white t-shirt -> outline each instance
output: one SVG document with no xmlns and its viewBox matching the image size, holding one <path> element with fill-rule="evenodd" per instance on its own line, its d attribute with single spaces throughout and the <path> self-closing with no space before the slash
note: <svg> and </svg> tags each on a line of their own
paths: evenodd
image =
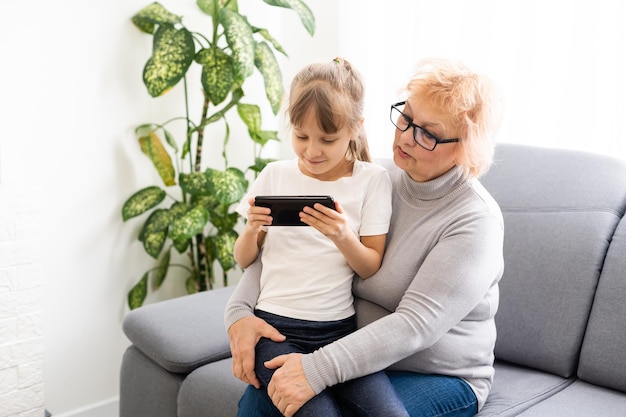
<svg viewBox="0 0 626 417">
<path fill-rule="evenodd" d="M 261 289 L 256 308 L 278 315 L 305 320 L 318 321 L 328 321 L 344 319 L 354 314 L 353 299 L 351 290 L 354 272 L 333 242 L 314 228 L 305 226 L 272 226 L 268 228 L 262 253 L 263 270 L 260 283 Z M 238 212 L 246 218 L 250 196 L 269 195 L 330 195 L 342 206 L 347 216 L 350 228 L 358 236 L 369 236 L 388 233 L 391 214 L 391 182 L 387 171 L 379 165 L 359 161 L 355 162 L 352 176 L 341 178 L 335 181 L 321 181 L 303 174 L 298 167 L 297 158 L 269 163 L 261 172 L 237 208 Z"/>
</svg>

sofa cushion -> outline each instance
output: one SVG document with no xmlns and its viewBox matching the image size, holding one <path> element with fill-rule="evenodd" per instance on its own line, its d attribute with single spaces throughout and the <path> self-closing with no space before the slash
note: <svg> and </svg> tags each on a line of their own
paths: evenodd
<svg viewBox="0 0 626 417">
<path fill-rule="evenodd" d="M 505 271 L 500 284 L 500 306 L 496 318 L 498 333 L 495 352 L 497 358 L 567 377 L 575 373 L 582 342 L 600 272 L 613 231 L 624 212 L 626 197 L 626 164 L 608 157 L 572 151 L 536 148 L 517 145 L 497 147 L 494 166 L 481 181 L 501 206 L 505 223 L 504 246 Z"/>
<path fill-rule="evenodd" d="M 569 386 L 575 380 L 564 378 L 543 372 L 528 369 L 504 362 L 498 361 L 495 365 L 495 375 L 491 393 L 481 411 L 476 417 L 503 417 L 514 416 Z"/>
<path fill-rule="evenodd" d="M 237 404 L 247 385 L 233 376 L 232 371 L 232 359 L 228 358 L 202 366 L 188 375 L 181 386 L 178 398 L 178 417 L 195 417 L 209 415 L 213 417 L 230 416 L 237 416 Z"/>
<path fill-rule="evenodd" d="M 523 412 L 518 416 L 525 417 L 541 417 L 552 416 L 585 417 L 597 416 L 608 417 L 624 417 L 626 408 L 626 396 L 619 392 L 589 384 L 579 380 L 570 386 Z"/>
<path fill-rule="evenodd" d="M 124 352 L 120 376 L 120 416 L 176 416 L 178 392 L 185 376 L 168 372 L 146 356 L 135 346 L 131 346 Z M 150 401 L 141 400 L 148 397 Z"/>
<path fill-rule="evenodd" d="M 613 237 L 600 278 L 597 291 L 588 326 L 583 343 L 578 374 L 580 378 L 592 383 L 626 392 L 626 242 L 626 220 L 622 220 L 619 225 Z"/>
<path fill-rule="evenodd" d="M 133 344 L 147 356 L 170 372 L 181 373 L 188 373 L 209 362 L 230 357 L 230 346 L 223 320 L 225 306 L 234 289 L 234 286 L 181 297 L 144 306 L 130 312 L 123 321 L 123 330 Z"/>
</svg>

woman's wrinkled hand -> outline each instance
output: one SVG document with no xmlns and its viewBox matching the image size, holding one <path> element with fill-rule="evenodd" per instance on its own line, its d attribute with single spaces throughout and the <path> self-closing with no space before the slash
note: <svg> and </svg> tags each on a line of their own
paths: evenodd
<svg viewBox="0 0 626 417">
<path fill-rule="evenodd" d="M 304 373 L 302 365 L 302 354 L 293 353 L 291 354 L 278 356 L 269 361 L 265 362 L 265 366 L 270 369 L 276 369 L 268 387 L 268 394 L 274 404 L 284 416 L 291 417 L 308 401 L 315 396 L 315 392 L 309 384 Z"/>
<path fill-rule="evenodd" d="M 233 375 L 244 382 L 253 385 L 256 389 L 260 388 L 260 383 L 254 371 L 255 357 L 255 347 L 259 340 L 263 337 L 270 339 L 276 342 L 281 342 L 285 340 L 285 336 L 281 334 L 278 330 L 263 320 L 255 316 L 247 316 L 233 323 L 228 330 L 228 334 L 230 341 L 230 347 L 232 355 L 232 369 Z"/>
</svg>

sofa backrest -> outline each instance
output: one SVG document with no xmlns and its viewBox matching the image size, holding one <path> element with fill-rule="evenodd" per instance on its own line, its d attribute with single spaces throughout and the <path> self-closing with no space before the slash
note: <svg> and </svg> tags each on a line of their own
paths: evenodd
<svg viewBox="0 0 626 417">
<path fill-rule="evenodd" d="M 578 376 L 582 379 L 592 383 L 626 392 L 626 217 L 619 224 L 611 242 L 600 278 L 589 321 L 582 346 Z"/>
<path fill-rule="evenodd" d="M 600 275 L 611 239 L 619 221 L 624 214 L 626 203 L 626 162 L 608 157 L 581 152 L 504 144 L 496 148 L 495 163 L 481 181 L 500 205 L 505 220 L 504 253 L 505 268 L 500 287 L 500 304 L 496 319 L 498 333 L 495 358 L 568 377 L 576 373 L 581 348 Z M 589 361 L 598 348 L 589 344 Z M 598 327 L 597 332 L 607 331 Z M 607 314 L 601 310 L 598 315 Z"/>
</svg>

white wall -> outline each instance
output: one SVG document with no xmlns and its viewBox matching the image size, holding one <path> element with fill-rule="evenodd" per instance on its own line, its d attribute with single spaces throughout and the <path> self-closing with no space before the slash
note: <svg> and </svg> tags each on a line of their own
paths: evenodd
<svg viewBox="0 0 626 417">
<path fill-rule="evenodd" d="M 145 157 L 139 152 L 132 132 L 136 124 L 168 118 L 162 107 L 179 108 L 180 92 L 173 91 L 162 99 L 150 99 L 141 82 L 141 71 L 150 50 L 150 38 L 135 30 L 128 18 L 150 2 L 135 0 L 94 1 L 74 0 L 20 2 L 7 0 L 0 3 L 0 14 L 6 17 L 0 33 L 3 58 L 0 74 L 5 86 L 0 97 L 3 110 L 0 140 L 0 189 L 32 190 L 41 224 L 40 245 L 34 249 L 44 288 L 43 303 L 45 407 L 56 415 L 64 414 L 112 400 L 117 396 L 120 359 L 128 343 L 121 330 L 126 293 L 151 262 L 133 236 L 140 222 L 122 224 L 119 214 L 123 200 L 134 191 L 155 181 Z M 271 29 L 291 56 L 282 62 L 285 85 L 302 65 L 343 55 L 362 71 L 368 87 L 366 124 L 373 152 L 379 156 L 388 155 L 393 135 L 387 111 L 418 58 L 436 55 L 460 59 L 475 68 L 490 73 L 505 88 L 508 106 L 500 140 L 551 146 L 583 148 L 624 156 L 625 73 L 624 28 L 619 25 L 624 13 L 620 0 L 544 1 L 389 0 L 384 2 L 309 0 L 319 23 L 316 37 L 311 39 L 289 11 L 280 12 Z M 184 21 L 192 26 L 198 19 L 194 0 L 162 0 L 163 5 L 186 16 Z M 148 301 L 152 302 L 182 292 L 172 285 Z M 269 151 L 282 156 L 291 155 L 289 140 Z M 249 152 L 237 151 L 245 161 Z M 231 141 L 242 131 L 234 130 Z"/>
<path fill-rule="evenodd" d="M 541 146 L 579 149 L 626 158 L 626 41 L 626 3 L 620 0 L 386 0 L 381 8 L 381 2 L 362 2 L 358 0 L 341 0 L 340 5 L 340 48 L 362 71 L 368 82 L 366 123 L 373 152 L 379 155 L 390 155 L 392 127 L 389 121 L 389 105 L 398 99 L 397 92 L 405 83 L 418 60 L 431 57 L 443 57 L 462 61 L 475 70 L 489 74 L 504 90 L 505 100 L 504 119 L 498 140 Z"/>
<path fill-rule="evenodd" d="M 129 18 L 151 1 L 123 0 L 104 2 L 74 0 L 21 2 L 9 0 L 0 3 L 0 14 L 5 17 L 0 34 L 3 57 L 0 72 L 4 87 L 0 97 L 3 111 L 0 150 L 0 194 L 4 204 L 8 194 L 22 196 L 8 211 L 22 206 L 22 214 L 35 212 L 41 219 L 27 237 L 33 240 L 28 261 L 39 267 L 38 281 L 44 293 L 35 306 L 43 311 L 44 357 L 45 407 L 55 415 L 82 415 L 92 406 L 105 405 L 117 397 L 120 361 L 128 342 L 120 329 L 127 308 L 125 300 L 128 290 L 152 263 L 135 238 L 140 221 L 122 224 L 120 213 L 122 203 L 131 193 L 156 181 L 149 162 L 139 150 L 133 134 L 135 125 L 150 121 L 162 122 L 171 116 L 163 107 L 181 112 L 181 91 L 173 91 L 163 98 L 151 99 L 141 83 L 141 72 L 150 51 L 151 38 L 136 31 Z M 259 1 L 254 3 L 269 16 L 258 20 L 269 27 L 293 58 L 284 61 L 286 82 L 294 71 L 315 56 L 316 48 L 293 12 L 272 8 Z M 209 26 L 196 8 L 195 1 L 162 0 L 162 4 L 174 12 L 184 15 L 185 23 L 201 32 Z M 242 126 L 232 123 L 230 160 L 236 164 L 250 163 L 253 151 L 242 148 L 236 138 L 247 135 Z M 336 33 L 327 24 L 332 21 L 334 2 L 326 0 L 313 5 L 317 16 L 324 16 L 319 7 L 329 8 L 331 17 L 320 24 L 318 40 L 336 39 Z M 147 301 L 152 302 L 184 293 L 173 281 Z M 15 261 L 13 251 L 1 250 L 0 270 Z M 269 130 L 279 128 L 268 109 L 264 115 Z M 3 206 L 0 217 L 3 226 L 16 219 L 7 216 Z M 2 373 L 0 396 L 8 380 L 7 373 Z M 6 288 L 7 278 L 2 279 L 2 288 Z M 2 337 L 9 333 L 3 325 Z"/>
</svg>

